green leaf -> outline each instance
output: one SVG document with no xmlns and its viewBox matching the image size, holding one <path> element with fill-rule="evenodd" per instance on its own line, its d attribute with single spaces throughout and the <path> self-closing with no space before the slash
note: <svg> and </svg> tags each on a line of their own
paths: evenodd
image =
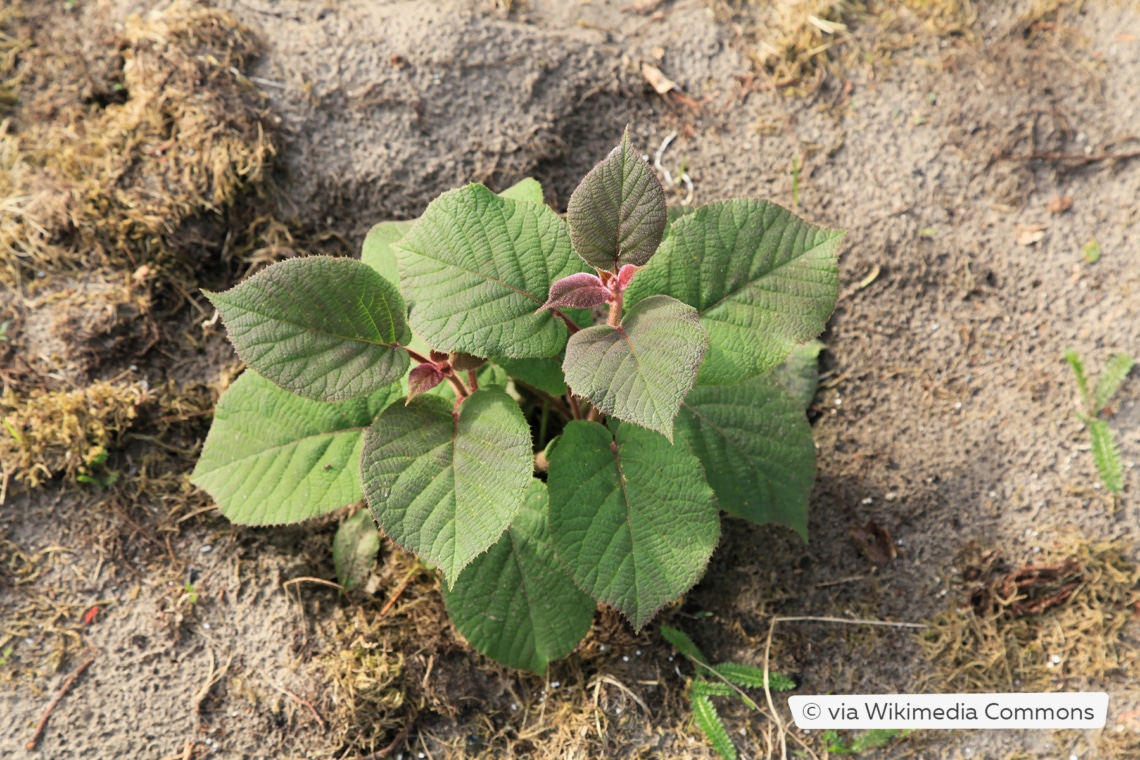
<svg viewBox="0 0 1140 760">
<path fill-rule="evenodd" d="M 530 431 L 517 404 L 500 388 L 495 386 L 472 393 L 460 406 L 458 420 L 453 417 L 451 403 L 434 395 L 419 396 L 408 405 L 394 404 L 376 419 L 365 435 L 360 467 L 364 490 L 375 519 L 392 539 L 439 567 L 451 586 L 462 569 L 500 537 L 517 513 L 532 478 L 533 460 Z"/>
<path fill-rule="evenodd" d="M 511 376 L 520 381 L 543 391 L 555 397 L 561 396 L 567 392 L 567 386 L 565 382 L 562 367 L 564 354 L 560 354 L 553 357 L 537 359 L 511 359 L 503 357 L 494 358 L 492 361 L 497 364 Z"/>
<path fill-rule="evenodd" d="M 415 332 L 437 350 L 516 358 L 554 356 L 564 347 L 567 333 L 564 323 L 548 312 L 536 311 L 546 300 L 552 282 L 583 269 L 581 262 L 572 254 L 565 223 L 546 205 L 500 198 L 479 184 L 447 192 L 433 201 L 412 230 L 395 246 L 401 275 L 401 287 L 409 302 L 409 318 Z"/>
<path fill-rule="evenodd" d="M 193 483 L 209 492 L 225 516 L 237 524 L 258 525 L 293 523 L 333 511 L 364 498 L 358 473 L 363 433 L 376 416 L 404 392 L 399 384 L 377 391 L 368 397 L 335 403 L 316 402 L 287 392 L 252 371 L 246 371 L 223 395 L 217 404 L 214 421 L 191 479 Z"/>
<path fill-rule="evenodd" d="M 1087 377 L 1083 364 L 1077 352 L 1070 348 L 1065 350 L 1064 357 L 1073 370 L 1079 390 L 1081 394 L 1083 403 L 1087 407 L 1091 405 L 1092 401 L 1089 392 Z M 1092 413 L 1096 413 L 1095 409 Z"/>
<path fill-rule="evenodd" d="M 1117 393 L 1134 365 L 1132 357 L 1124 353 L 1117 353 L 1110 356 L 1094 387 L 1093 395 L 1096 414 L 1101 411 Z"/>
<path fill-rule="evenodd" d="M 682 655 L 695 662 L 708 665 L 708 661 L 703 653 L 686 633 L 678 629 L 663 624 L 660 629 L 663 637 L 673 645 Z"/>
<path fill-rule="evenodd" d="M 542 186 L 537 180 L 528 177 L 521 180 L 515 184 L 499 193 L 499 196 L 506 199 L 517 201 L 522 201 L 540 204 L 544 204 L 544 194 Z"/>
<path fill-rule="evenodd" d="M 655 174 L 631 145 L 627 128 L 619 146 L 589 172 L 572 194 L 567 207 L 567 219 L 574 250 L 588 263 L 597 268 L 615 272 L 625 264 L 643 265 L 652 257 L 663 237 L 667 219 L 667 213 L 664 192 Z"/>
<path fill-rule="evenodd" d="M 763 688 L 765 684 L 764 673 L 761 668 L 735 663 L 727 662 L 711 666 L 715 671 L 729 681 L 739 686 L 749 688 Z M 769 672 L 770 691 L 786 691 L 796 688 L 795 682 L 786 676 L 773 672 Z"/>
<path fill-rule="evenodd" d="M 694 679 L 690 685 L 690 692 L 692 695 L 705 697 L 718 696 L 735 696 L 736 694 L 728 684 L 700 679 Z"/>
<path fill-rule="evenodd" d="M 678 207 L 670 207 L 667 211 L 667 222 L 665 235 L 668 235 L 672 226 L 677 220 L 698 210 L 698 207 L 688 206 L 680 206 Z"/>
<path fill-rule="evenodd" d="M 379 552 L 380 540 L 376 524 L 368 510 L 363 509 L 341 523 L 333 540 L 333 559 L 338 581 L 346 591 L 351 590 L 367 578 Z"/>
<path fill-rule="evenodd" d="M 1115 442 L 1113 433 L 1104 420 L 1090 419 L 1087 422 L 1091 438 L 1094 458 L 1102 482 L 1106 489 L 1113 493 L 1120 493 L 1123 487 L 1123 479 L 1122 466 L 1118 450 Z"/>
<path fill-rule="evenodd" d="M 476 557 L 459 576 L 451 590 L 444 589 L 443 594 L 450 616 L 459 632 L 479 651 L 505 665 L 542 674 L 549 662 L 569 654 L 590 629 L 596 605 L 592 599 L 577 588 L 555 557 L 548 522 L 549 501 L 546 484 L 532 479 L 524 505 L 502 537 L 486 552 Z"/>
<path fill-rule="evenodd" d="M 398 345 L 410 339 L 403 300 L 396 288 L 366 264 L 350 259 L 315 256 L 279 262 L 224 293 L 205 293 L 219 310 L 240 357 L 254 370 L 288 391 L 319 401 L 336 401 L 368 395 L 399 380 L 408 369 L 409 357 Z"/>
<path fill-rule="evenodd" d="M 812 404 L 819 382 L 819 355 L 825 345 L 816 339 L 792 349 L 784 363 L 774 369 L 772 376 L 805 410 Z"/>
<path fill-rule="evenodd" d="M 719 755 L 728 760 L 736 760 L 737 752 L 721 719 L 715 707 L 709 697 L 694 693 L 690 693 L 690 700 L 694 721 L 708 739 L 713 748 Z"/>
<path fill-rule="evenodd" d="M 386 221 L 374 225 L 366 236 L 361 253 L 361 261 L 372 268 L 391 283 L 399 283 L 399 273 L 395 251 L 393 246 L 411 230 L 415 223 L 414 221 Z"/>
<path fill-rule="evenodd" d="M 838 293 L 837 249 L 844 233 L 810 225 L 776 204 L 757 200 L 734 200 L 708 205 L 675 221 L 656 256 L 634 280 L 626 294 L 627 305 L 655 294 L 667 294 L 697 309 L 711 342 L 699 379 L 700 384 L 730 385 L 766 373 L 781 363 L 795 346 L 819 335 L 834 307 Z"/>
<path fill-rule="evenodd" d="M 598 600 L 618 608 L 639 630 L 664 606 L 699 581 L 719 537 L 720 523 L 713 493 L 705 483 L 699 461 L 681 447 L 669 444 L 662 436 L 633 425 L 619 423 L 614 435 L 602 424 L 574 420 L 567 425 L 557 446 L 551 451 L 548 477 L 551 505 L 551 525 L 557 553 L 580 588 Z"/>
<path fill-rule="evenodd" d="M 643 300 L 626 313 L 619 328 L 600 325 L 576 332 L 569 340 L 563 365 L 566 381 L 576 394 L 587 397 L 606 414 L 658 431 L 672 441 L 674 419 L 685 396 L 693 386 L 707 346 L 707 338 L 694 309 L 670 297 L 654 296 Z"/>
<path fill-rule="evenodd" d="M 759 377 L 735 386 L 696 386 L 684 401 L 676 423 L 677 435 L 701 461 L 709 484 L 716 493 L 720 508 L 732 515 L 760 524 L 775 522 L 791 527 L 807 541 L 807 509 L 815 474 L 815 450 L 811 430 L 800 403 L 769 377 Z"/>
</svg>

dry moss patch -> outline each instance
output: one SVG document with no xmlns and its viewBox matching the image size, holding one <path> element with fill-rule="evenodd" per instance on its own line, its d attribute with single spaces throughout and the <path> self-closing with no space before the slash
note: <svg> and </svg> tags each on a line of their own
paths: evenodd
<svg viewBox="0 0 1140 760">
<path fill-rule="evenodd" d="M 920 638 L 921 647 L 935 669 L 924 685 L 926 690 L 948 692 L 1044 691 L 1087 686 L 1111 678 L 1132 678 L 1139 655 L 1134 641 L 1129 641 L 1129 626 L 1134 637 L 1140 592 L 1140 568 L 1128 562 L 1118 542 L 1092 542 L 1076 536 L 1058 541 L 1027 564 L 1011 563 L 1000 551 L 971 544 L 960 554 L 958 568 L 963 580 L 962 595 L 956 605 L 937 616 Z"/>
<path fill-rule="evenodd" d="M 3 463 L 5 481 L 23 482 L 32 488 L 60 473 L 71 479 L 84 475 L 89 476 L 94 468 L 106 461 L 110 449 L 119 444 L 137 416 L 139 407 L 150 398 L 147 389 L 138 382 L 113 383 L 102 381 L 78 390 L 50 391 L 34 389 L 24 397 L 8 387 L 0 397 L 0 413 L 6 430 L 0 437 L 0 459 Z"/>
<path fill-rule="evenodd" d="M 128 18 L 123 29 L 114 30 L 92 10 L 62 11 L 57 4 L 15 2 L 0 10 L 0 100 L 11 115 L 0 123 L 0 279 L 11 285 L 28 279 L 31 272 L 98 263 L 134 269 L 149 262 L 167 262 L 185 246 L 183 229 L 194 220 L 223 211 L 243 194 L 265 188 L 275 147 L 271 125 L 260 92 L 240 73 L 260 51 L 255 37 L 230 14 L 183 1 L 162 12 Z M 94 38 L 111 42 L 83 46 L 78 40 Z"/>
</svg>

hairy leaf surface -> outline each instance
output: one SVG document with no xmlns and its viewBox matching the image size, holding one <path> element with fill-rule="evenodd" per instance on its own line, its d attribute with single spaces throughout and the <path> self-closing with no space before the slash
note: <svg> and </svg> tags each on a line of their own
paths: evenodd
<svg viewBox="0 0 1140 760">
<path fill-rule="evenodd" d="M 350 259 L 315 256 L 279 262 L 228 291 L 206 294 L 220 311 L 232 341 L 242 359 L 257 372 L 287 390 L 318 401 L 335 401 L 365 396 L 400 379 L 408 369 L 409 357 L 397 344 L 410 340 L 403 300 L 396 288 L 366 264 Z"/>
<path fill-rule="evenodd" d="M 799 401 L 790 396 L 777 381 L 767 375 L 733 386 L 696 386 L 684 401 L 677 422 L 677 435 L 700 460 L 720 507 L 730 514 L 758 523 L 776 522 L 794 529 L 806 540 L 808 501 L 815 476 L 815 451 L 811 430 Z"/>
<path fill-rule="evenodd" d="M 663 237 L 667 218 L 666 204 L 663 190 L 654 173 L 631 145 L 627 131 L 618 147 L 589 172 L 572 194 L 567 209 L 567 218 L 574 250 L 588 263 L 595 267 L 615 272 L 624 264 L 642 265 L 652 257 Z"/>
<path fill-rule="evenodd" d="M 673 422 L 682 401 L 695 382 L 708 339 L 694 309 L 668 296 L 654 296 L 643 300 L 625 314 L 620 327 L 600 325 L 576 332 L 569 340 L 563 365 L 566 381 L 576 394 L 586 397 L 607 414 L 660 432 L 672 441 Z"/>
<path fill-rule="evenodd" d="M 364 498 L 358 473 L 363 434 L 376 416 L 404 392 L 400 383 L 380 390 L 367 397 L 335 403 L 316 402 L 290 393 L 248 369 L 223 395 L 217 405 L 214 421 L 192 476 L 192 482 L 210 493 L 225 516 L 237 524 L 258 525 L 292 523 L 333 511 Z"/>
<path fill-rule="evenodd" d="M 443 594 L 449 613 L 458 630 L 477 649 L 500 663 L 538 673 L 544 672 L 549 662 L 569 654 L 590 629 L 596 603 L 580 590 L 558 562 L 551 541 L 548 516 L 549 500 L 546 484 L 532 479 L 524 505 L 507 530 L 489 550 L 475 558 L 459 576 L 451 590 L 444 589 Z"/>
<path fill-rule="evenodd" d="M 594 598 L 617 608 L 640 629 L 666 604 L 691 587 L 700 578 L 719 537 L 720 520 L 712 490 L 706 485 L 699 461 L 680 446 L 674 446 L 658 434 L 630 424 L 618 424 L 614 435 L 602 424 L 574 420 L 567 425 L 557 446 L 550 453 L 549 478 L 551 524 L 556 551 L 577 584 Z"/>
<path fill-rule="evenodd" d="M 697 309 L 711 343 L 698 381 L 703 384 L 733 384 L 769 371 L 783 361 L 793 347 L 820 334 L 835 305 L 838 292 L 837 249 L 844 233 L 810 225 L 776 204 L 755 200 L 734 200 L 708 205 L 675 221 L 658 253 L 634 280 L 626 294 L 627 304 L 658 294 L 670 295 Z"/>
<path fill-rule="evenodd" d="M 380 539 L 376 524 L 367 508 L 363 509 L 341 523 L 333 540 L 332 554 L 338 582 L 347 591 L 357 586 L 366 579 L 376 559 L 380 546 Z"/>
<path fill-rule="evenodd" d="M 447 193 L 434 200 L 412 230 L 396 244 L 402 289 L 409 302 L 409 318 L 415 332 L 437 350 L 516 358 L 552 356 L 563 348 L 567 335 L 566 326 L 549 312 L 536 311 L 546 300 L 552 282 L 583 270 L 582 262 L 573 255 L 565 224 L 554 211 L 542 204 L 501 198 L 480 185 L 470 185 Z"/>
<path fill-rule="evenodd" d="M 438 396 L 424 394 L 406 405 L 394 404 L 376 419 L 365 435 L 361 466 L 364 490 L 376 521 L 392 539 L 440 567 L 449 585 L 453 585 L 460 571 L 498 539 L 518 512 L 531 479 L 533 465 L 530 431 L 516 402 L 497 385 L 471 394 L 460 407 L 458 421 L 453 417 L 451 404 Z"/>
</svg>

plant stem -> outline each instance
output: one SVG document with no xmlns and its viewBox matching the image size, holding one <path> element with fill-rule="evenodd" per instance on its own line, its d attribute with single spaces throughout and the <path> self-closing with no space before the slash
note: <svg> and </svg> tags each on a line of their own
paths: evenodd
<svg viewBox="0 0 1140 760">
<path fill-rule="evenodd" d="M 551 309 L 551 313 L 562 320 L 566 324 L 568 331 L 572 334 L 578 332 L 580 328 L 570 319 L 558 309 Z"/>
<path fill-rule="evenodd" d="M 479 390 L 479 388 L 475 370 L 468 370 L 467 374 L 468 378 L 468 383 L 472 392 Z"/>
<path fill-rule="evenodd" d="M 615 328 L 620 327 L 621 323 L 623 302 L 624 294 L 615 288 L 612 299 L 610 303 L 607 324 Z"/>
<path fill-rule="evenodd" d="M 445 376 L 451 383 L 457 395 L 457 405 L 469 396 L 470 392 L 459 377 L 450 371 Z"/>
<path fill-rule="evenodd" d="M 403 349 L 408 353 L 411 358 L 420 364 L 435 363 L 430 359 L 426 357 L 406 346 L 398 346 Z"/>
<path fill-rule="evenodd" d="M 567 397 L 569 404 L 571 414 L 574 420 L 579 420 L 583 419 L 582 413 L 576 397 L 572 393 L 568 393 Z"/>
<path fill-rule="evenodd" d="M 604 414 L 596 407 L 591 407 L 587 415 L 588 420 L 597 422 L 602 423 L 604 422 Z"/>
</svg>

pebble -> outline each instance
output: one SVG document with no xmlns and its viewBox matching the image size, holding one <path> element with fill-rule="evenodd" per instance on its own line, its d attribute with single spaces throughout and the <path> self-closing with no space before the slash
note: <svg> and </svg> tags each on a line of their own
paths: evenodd
<svg viewBox="0 0 1140 760">
<path fill-rule="evenodd" d="M 207 544 L 202 546 L 199 551 L 203 554 L 206 554 L 212 551 L 213 547 Z"/>
<path fill-rule="evenodd" d="M 622 658 L 623 662 L 629 662 L 629 656 L 623 656 Z"/>
</svg>

